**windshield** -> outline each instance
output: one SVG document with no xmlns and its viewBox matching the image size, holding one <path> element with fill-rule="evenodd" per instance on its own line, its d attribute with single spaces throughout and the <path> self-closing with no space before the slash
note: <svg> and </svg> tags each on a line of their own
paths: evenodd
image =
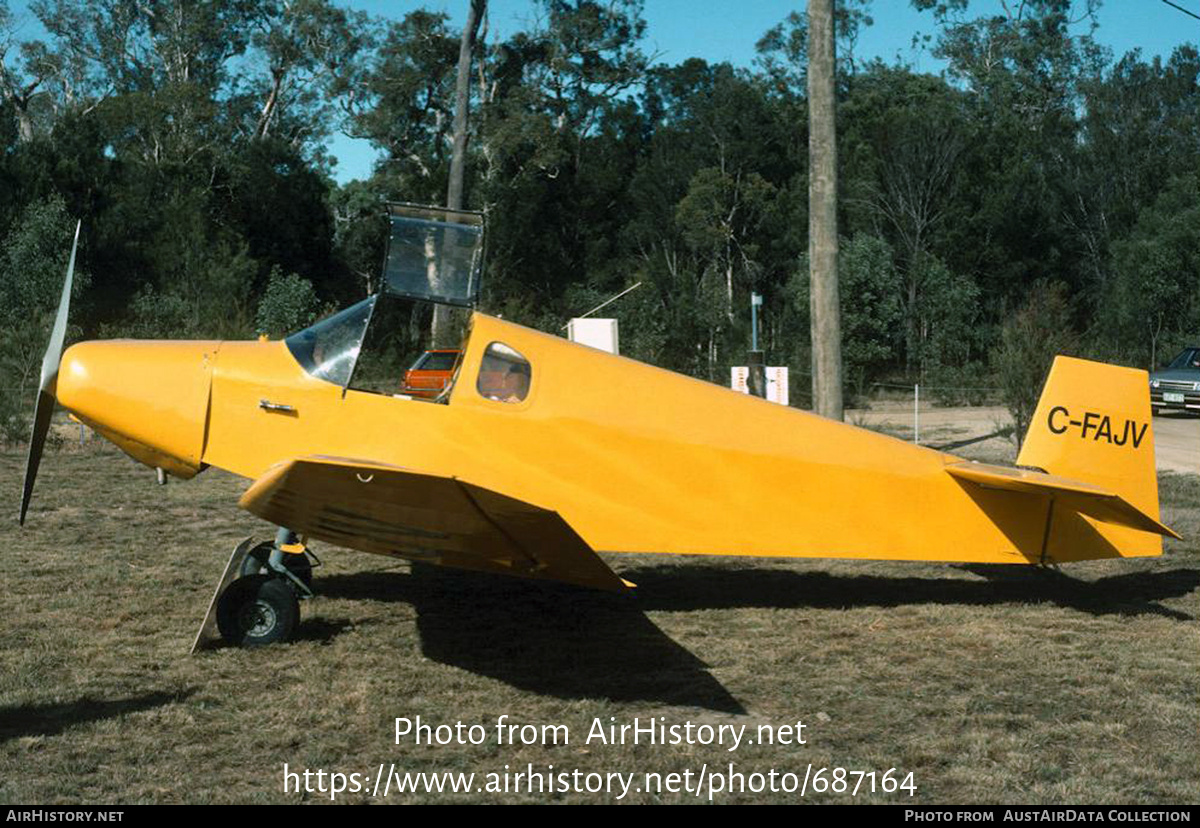
<svg viewBox="0 0 1200 828">
<path fill-rule="evenodd" d="M 450 371 L 454 368 L 459 352 L 455 351 L 432 351 L 425 354 L 414 367 L 414 370 L 437 371 Z"/>
<path fill-rule="evenodd" d="M 293 356 L 308 373 L 318 378 L 344 387 L 348 385 L 363 342 L 366 329 L 377 298 L 373 296 L 288 337 L 285 341 Z"/>
<path fill-rule="evenodd" d="M 1200 367 L 1200 352 L 1194 348 L 1187 348 L 1172 360 L 1168 367 L 1172 369 L 1183 368 L 1195 368 Z"/>
</svg>

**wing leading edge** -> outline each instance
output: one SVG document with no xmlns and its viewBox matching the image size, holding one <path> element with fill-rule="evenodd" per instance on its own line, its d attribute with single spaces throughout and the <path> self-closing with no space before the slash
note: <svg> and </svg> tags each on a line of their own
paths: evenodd
<svg viewBox="0 0 1200 828">
<path fill-rule="evenodd" d="M 309 457 L 287 461 L 271 468 L 244 493 L 238 504 L 254 515 L 307 536 L 344 547 L 458 568 L 556 581 L 618 592 L 632 586 L 618 577 L 557 513 L 454 478 L 415 472 L 395 466 L 345 458 Z"/>
</svg>

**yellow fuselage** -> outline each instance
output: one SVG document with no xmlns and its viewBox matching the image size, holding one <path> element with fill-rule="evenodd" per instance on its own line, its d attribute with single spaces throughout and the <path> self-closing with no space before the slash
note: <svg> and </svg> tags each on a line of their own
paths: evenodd
<svg viewBox="0 0 1200 828">
<path fill-rule="evenodd" d="M 283 342 L 91 342 L 73 346 L 64 356 L 57 389 L 60 402 L 138 459 L 186 478 L 209 464 L 255 480 L 279 462 L 315 455 L 367 460 L 455 478 L 558 512 L 595 551 L 1028 563 L 1160 552 L 1158 536 L 1096 522 L 1077 514 L 1056 516 L 1048 530 L 1046 498 L 972 488 L 945 472 L 963 459 L 742 394 L 476 313 L 457 380 L 446 404 L 347 390 L 307 374 Z M 499 341 L 526 356 L 532 368 L 529 395 L 519 404 L 486 399 L 475 387 L 484 350 Z"/>
</svg>

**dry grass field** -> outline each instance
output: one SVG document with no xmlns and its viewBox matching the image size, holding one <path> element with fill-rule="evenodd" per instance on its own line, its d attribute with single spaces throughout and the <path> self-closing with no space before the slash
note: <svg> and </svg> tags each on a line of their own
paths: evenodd
<svg viewBox="0 0 1200 828">
<path fill-rule="evenodd" d="M 222 648 L 189 657 L 188 648 L 231 547 L 248 534 L 267 539 L 272 529 L 235 508 L 245 482 L 216 471 L 158 488 L 153 474 L 104 444 L 68 444 L 45 456 L 28 526 L 0 522 L 0 801 L 8 803 L 265 803 L 329 799 L 283 791 L 283 767 L 374 775 L 380 763 L 405 771 L 515 772 L 520 769 L 665 774 L 736 767 L 744 773 L 827 767 L 913 773 L 916 797 L 860 792 L 855 801 L 939 803 L 1195 803 L 1200 793 L 1200 478 L 1170 474 L 1162 479 L 1163 518 L 1190 540 L 1168 543 L 1163 558 L 1074 565 L 1060 572 L 942 565 L 613 556 L 612 564 L 641 587 L 635 599 L 439 570 L 319 546 L 318 599 L 305 603 L 299 641 L 254 651 Z M 608 724 L 662 716 L 667 724 L 806 724 L 804 745 L 670 746 L 584 744 L 595 717 Z M 393 718 L 418 716 L 425 722 L 482 724 L 490 729 L 483 745 L 415 746 L 393 740 Z M 496 794 L 474 792 L 380 796 L 386 802 L 606 802 L 614 796 L 588 793 Z M 513 723 L 566 724 L 568 745 L 498 746 L 492 725 L 505 713 Z M 15 517 L 25 453 L 0 451 L 0 485 Z M 797 802 L 799 794 L 718 794 L 719 802 Z M 631 792 L 623 801 L 706 801 L 688 793 Z M 847 794 L 808 791 L 805 801 L 847 801 Z M 995 442 L 962 449 L 995 455 L 1007 449 Z M 345 793 L 338 801 L 365 802 L 370 795 Z M 864 515 L 863 520 L 903 520 L 902 515 Z"/>
</svg>

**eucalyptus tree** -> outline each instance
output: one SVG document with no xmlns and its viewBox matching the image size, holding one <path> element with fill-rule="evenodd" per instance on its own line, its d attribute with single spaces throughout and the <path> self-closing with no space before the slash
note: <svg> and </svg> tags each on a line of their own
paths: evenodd
<svg viewBox="0 0 1200 828">
<path fill-rule="evenodd" d="M 619 234 L 623 216 L 614 206 L 623 200 L 643 126 L 626 97 L 643 79 L 648 60 L 638 45 L 645 28 L 639 0 L 542 0 L 534 26 L 492 47 L 483 65 L 476 151 L 480 156 L 477 204 L 491 210 L 488 296 L 501 304 L 520 293 L 526 294 L 525 307 L 553 308 L 556 317 L 565 288 L 592 264 L 612 259 L 612 243 Z M 531 322 L 533 314 L 514 305 L 512 310 Z"/>
<path fill-rule="evenodd" d="M 12 13 L 6 2 L 0 0 L 0 98 L 16 120 L 18 139 L 25 144 L 34 140 L 38 103 L 47 97 L 51 79 L 59 72 L 60 62 L 38 41 L 21 39 L 22 20 Z"/>
<path fill-rule="evenodd" d="M 366 139 L 384 152 L 379 173 L 388 195 L 407 201 L 430 203 L 440 201 L 445 191 L 453 118 L 453 106 L 460 36 L 448 26 L 448 15 L 417 9 L 375 33 L 376 47 L 371 58 L 362 66 L 352 95 L 348 90 L 342 104 L 347 115 L 346 130 L 352 136 Z"/>
<path fill-rule="evenodd" d="M 247 108 L 253 125 L 247 117 L 247 134 L 258 141 L 279 134 L 293 146 L 325 139 L 335 123 L 333 105 L 347 94 L 372 46 L 370 21 L 366 14 L 339 7 L 329 0 L 262 0 L 250 6 L 247 16 L 252 56 L 239 70 L 238 95 L 255 104 Z"/>
<path fill-rule="evenodd" d="M 993 313 L 1016 302 L 1038 279 L 1062 279 L 1075 290 L 1082 283 L 1080 246 L 1067 219 L 1072 206 L 1070 175 L 1080 161 L 1079 118 L 1086 82 L 1098 75 L 1108 55 L 1093 37 L 1099 14 L 1099 0 L 1027 0 L 1017 3 L 1000 0 L 987 4 L 968 4 L 967 0 L 913 0 L 917 8 L 931 11 L 938 30 L 933 53 L 948 62 L 948 79 L 963 92 L 970 128 L 970 156 L 963 159 L 970 172 L 970 187 L 961 194 L 971 203 L 963 228 L 975 244 L 962 244 L 949 262 L 954 269 L 979 276 L 985 299 Z"/>
<path fill-rule="evenodd" d="M 1200 177 L 1192 171 L 1172 178 L 1156 199 L 1140 211 L 1136 222 L 1128 234 L 1114 242 L 1114 270 L 1100 315 L 1103 324 L 1117 339 L 1120 353 L 1141 367 L 1154 368 L 1170 353 L 1164 353 L 1164 344 L 1172 348 L 1195 344 L 1196 331 L 1200 325 Z"/>
<path fill-rule="evenodd" d="M 471 92 L 471 69 L 476 42 L 482 20 L 486 14 L 487 0 L 469 0 L 467 20 L 462 30 L 456 74 L 453 134 L 453 147 L 450 165 L 446 201 L 446 207 L 455 210 L 462 208 L 467 149 L 469 134 L 469 115 Z M 434 308 L 431 334 L 430 339 L 433 347 L 456 344 L 450 341 L 455 327 L 452 323 L 450 307 L 439 305 Z"/>
<path fill-rule="evenodd" d="M 332 230 L 325 203 L 327 185 L 321 178 L 330 102 L 338 93 L 333 72 L 350 62 L 361 42 L 360 19 L 340 11 L 324 0 L 237 0 L 233 2 L 171 0 L 132 4 L 121 0 L 34 0 L 30 7 L 48 33 L 41 52 L 53 58 L 54 70 L 46 85 L 51 121 L 44 140 L 22 157 L 21 185 L 30 197 L 49 188 L 64 193 L 72 210 L 84 214 L 98 302 L 108 314 L 160 315 L 186 327 L 183 333 L 250 331 L 254 304 L 273 263 L 306 276 L 329 271 Z"/>
<path fill-rule="evenodd" d="M 1085 85 L 1079 159 L 1071 177 L 1073 199 L 1069 216 L 1072 229 L 1081 240 L 1085 251 L 1089 279 L 1085 293 L 1091 313 L 1103 313 L 1110 280 L 1114 278 L 1113 244 L 1131 231 L 1141 210 L 1151 205 L 1172 179 L 1200 169 L 1200 138 L 1194 126 L 1200 122 L 1200 58 L 1194 45 L 1178 46 L 1170 56 L 1144 59 L 1139 51 L 1129 52 Z"/>
</svg>

